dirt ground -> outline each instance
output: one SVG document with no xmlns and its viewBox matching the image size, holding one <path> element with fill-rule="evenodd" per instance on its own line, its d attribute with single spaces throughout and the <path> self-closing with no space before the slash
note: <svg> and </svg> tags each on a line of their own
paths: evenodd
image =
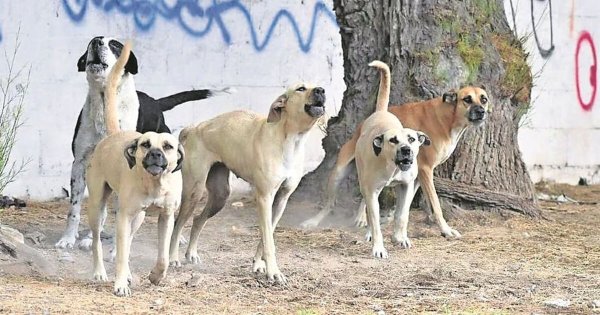
<svg viewBox="0 0 600 315">
<path fill-rule="evenodd" d="M 517 215 L 475 212 L 449 223 L 464 235 L 460 240 L 446 240 L 439 236 L 437 228 L 428 224 L 422 210 L 412 210 L 410 217 L 409 233 L 414 247 L 408 250 L 393 246 L 390 241 L 391 225 L 384 229 L 390 259 L 384 260 L 372 259 L 370 245 L 363 240 L 364 230 L 348 227 L 350 218 L 329 218 L 329 227 L 307 231 L 294 227 L 317 210 L 311 202 L 289 204 L 281 226 L 276 233 L 278 263 L 290 282 L 286 287 L 268 284 L 262 277 L 251 273 L 251 261 L 258 238 L 254 204 L 248 197 L 238 196 L 230 199 L 228 207 L 209 222 L 203 232 L 199 252 L 203 260 L 199 265 L 186 264 L 179 269 L 170 268 L 166 282 L 156 287 L 146 280 L 156 255 L 156 216 L 148 217 L 133 243 L 131 260 L 134 281 L 132 298 L 118 298 L 112 294 L 112 283 L 96 283 L 91 280 L 91 253 L 75 249 L 67 251 L 54 249 L 53 245 L 64 227 L 67 202 L 32 203 L 23 209 L 6 209 L 0 212 L 0 221 L 25 233 L 40 232 L 46 237 L 37 245 L 26 242 L 42 251 L 44 260 L 25 264 L 0 259 L 0 313 L 88 313 L 303 314 L 383 314 L 430 313 L 494 314 L 533 313 L 600 313 L 592 304 L 600 299 L 600 205 L 600 186 L 575 187 L 559 185 L 540 185 L 538 190 L 555 194 L 563 193 L 581 203 L 541 202 L 545 219 L 537 221 Z M 545 302 L 556 299 L 568 300 L 571 306 L 561 309 L 547 306 Z M 114 280 L 114 264 L 106 263 L 109 279 Z M 114 214 L 106 229 L 112 234 Z M 243 201 L 244 207 L 231 206 L 235 201 Z M 105 253 L 110 247 L 108 239 L 105 243 Z"/>
</svg>

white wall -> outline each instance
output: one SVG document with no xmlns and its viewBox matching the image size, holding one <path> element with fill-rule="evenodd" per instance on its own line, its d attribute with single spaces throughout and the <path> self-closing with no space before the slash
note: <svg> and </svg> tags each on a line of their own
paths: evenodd
<svg viewBox="0 0 600 315">
<path fill-rule="evenodd" d="M 70 145 L 77 116 L 85 99 L 87 84 L 84 73 L 77 73 L 76 63 L 92 37 L 99 35 L 113 36 L 121 39 L 134 38 L 134 51 L 138 59 L 140 68 L 135 80 L 137 88 L 155 97 L 160 97 L 187 89 L 209 87 L 233 87 L 238 91 L 234 94 L 182 105 L 167 113 L 166 120 L 171 128 L 178 131 L 182 127 L 234 109 L 245 108 L 266 114 L 271 103 L 287 85 L 306 80 L 322 86 L 326 89 L 328 115 L 335 115 L 339 109 L 344 89 L 341 42 L 331 1 L 219 1 L 215 7 L 211 0 L 197 1 L 206 14 L 194 17 L 189 9 L 173 10 L 176 18 L 169 19 L 165 5 L 171 8 L 187 1 L 169 0 L 149 1 L 150 7 L 135 6 L 133 10 L 104 7 L 113 0 L 56 0 L 50 1 L 20 0 L 16 1 L 0 1 L 0 48 L 10 52 L 14 49 L 17 29 L 21 27 L 21 49 L 16 62 L 20 65 L 32 65 L 31 84 L 26 101 L 25 124 L 20 131 L 14 154 L 15 160 L 30 159 L 27 171 L 6 188 L 5 194 L 40 199 L 64 196 L 62 189 L 69 190 L 70 168 L 72 160 Z M 311 137 L 307 168 L 315 168 L 323 155 L 320 145 L 321 132 L 315 130 Z M 272 31 L 268 30 L 278 14 L 282 16 Z M 3 60 L 0 64 L 0 74 L 7 73 Z M 294 29 L 288 17 L 292 17 L 299 30 Z M 251 28 L 255 29 L 257 41 L 253 40 Z M 207 34 L 196 34 L 209 26 Z M 220 17 L 224 30 L 216 23 Z M 214 18 L 212 24 L 208 24 L 211 14 Z M 229 41 L 225 39 L 224 33 L 229 33 Z M 225 3 L 232 3 L 232 7 L 224 7 Z"/>
<path fill-rule="evenodd" d="M 600 0 L 572 0 L 552 1 L 552 25 L 554 50 L 548 58 L 542 58 L 532 33 L 531 8 L 532 1 L 537 33 L 542 47 L 546 49 L 550 47 L 550 27 L 549 0 L 541 1 L 512 0 L 515 10 L 517 31 L 520 36 L 528 36 L 527 49 L 530 53 L 530 63 L 535 76 L 532 94 L 532 110 L 528 115 L 525 126 L 519 130 L 519 145 L 534 181 L 547 180 L 576 184 L 581 176 L 593 183 L 600 183 L 600 148 L 596 147 L 600 142 L 600 91 L 596 91 L 595 100 L 591 102 L 592 95 L 598 87 L 597 63 L 593 60 L 600 57 Z M 510 24 L 513 25 L 509 0 L 505 0 L 505 7 Z M 595 46 L 595 57 L 592 52 L 590 41 L 586 39 L 586 31 Z M 579 62 L 579 79 L 576 79 L 576 59 L 578 55 Z M 579 99 L 576 85 L 579 81 L 581 101 Z M 581 40 L 580 50 L 577 54 L 577 47 Z"/>
</svg>

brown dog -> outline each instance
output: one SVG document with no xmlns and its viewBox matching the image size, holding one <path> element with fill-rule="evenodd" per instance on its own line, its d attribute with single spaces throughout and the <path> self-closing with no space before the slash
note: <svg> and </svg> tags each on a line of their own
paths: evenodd
<svg viewBox="0 0 600 315">
<path fill-rule="evenodd" d="M 461 89 L 457 92 L 453 91 L 445 93 L 440 97 L 420 102 L 407 103 L 400 106 L 389 107 L 389 111 L 399 119 L 404 127 L 422 131 L 430 137 L 431 145 L 421 149 L 418 155 L 418 180 L 415 184 L 414 193 L 421 186 L 433 211 L 435 219 L 444 237 L 460 237 L 460 233 L 449 226 L 443 216 L 439 200 L 433 182 L 433 169 L 447 160 L 453 152 L 466 129 L 470 126 L 477 126 L 482 124 L 488 116 L 489 99 L 485 90 L 478 87 L 469 86 Z M 361 125 L 359 125 L 352 138 L 341 147 L 335 166 L 328 179 L 326 204 L 316 216 L 302 223 L 302 227 L 315 227 L 330 213 L 334 204 L 337 186 L 343 176 L 348 165 L 355 157 L 355 150 L 357 141 L 361 132 Z M 356 217 L 356 223 L 360 226 L 365 224 L 365 205 L 363 201 Z"/>
<path fill-rule="evenodd" d="M 285 209 L 289 196 L 294 192 L 303 174 L 304 148 L 307 133 L 325 112 L 324 105 L 325 99 L 324 88 L 298 84 L 279 96 L 271 106 L 268 118 L 249 111 L 235 111 L 223 114 L 205 122 L 183 129 L 179 136 L 187 154 L 183 168 L 183 193 L 181 209 L 177 218 L 171 241 L 170 255 L 171 265 L 180 266 L 178 248 L 179 238 L 186 222 L 193 213 L 205 190 L 208 194 L 207 203 L 202 213 L 194 218 L 186 258 L 193 263 L 198 263 L 197 246 L 199 235 L 207 220 L 222 209 L 230 192 L 228 175 L 232 172 L 252 185 L 255 191 L 261 236 L 252 267 L 255 272 L 265 272 L 268 279 L 283 283 L 287 282 L 276 262 L 273 235 L 274 230 Z"/>
</svg>

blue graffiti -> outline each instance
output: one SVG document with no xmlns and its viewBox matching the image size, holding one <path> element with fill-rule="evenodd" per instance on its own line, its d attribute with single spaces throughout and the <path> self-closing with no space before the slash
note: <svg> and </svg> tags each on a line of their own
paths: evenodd
<svg viewBox="0 0 600 315">
<path fill-rule="evenodd" d="M 170 21 L 175 20 L 184 31 L 194 37 L 203 37 L 212 30 L 213 24 L 217 26 L 225 43 L 231 44 L 231 34 L 222 18 L 222 14 L 234 10 L 243 14 L 252 38 L 252 44 L 257 51 L 262 51 L 269 43 L 275 29 L 280 22 L 287 19 L 295 34 L 300 48 L 304 52 L 309 52 L 315 35 L 316 23 L 321 13 L 337 27 L 335 14 L 321 1 L 315 2 L 309 34 L 304 38 L 294 16 L 288 10 L 280 9 L 275 16 L 262 40 L 257 33 L 254 21 L 245 5 L 238 0 L 221 1 L 213 0 L 211 5 L 205 9 L 195 0 L 178 0 L 171 6 L 165 3 L 175 1 L 161 0 L 63 0 L 64 7 L 69 17 L 75 22 L 81 22 L 86 15 L 89 3 L 107 13 L 116 10 L 125 15 L 132 15 L 137 28 L 144 32 L 150 30 L 156 21 L 158 16 Z M 191 17 L 193 21 L 197 22 L 201 20 L 205 22 L 203 27 L 195 27 L 183 17 L 187 15 Z"/>
</svg>

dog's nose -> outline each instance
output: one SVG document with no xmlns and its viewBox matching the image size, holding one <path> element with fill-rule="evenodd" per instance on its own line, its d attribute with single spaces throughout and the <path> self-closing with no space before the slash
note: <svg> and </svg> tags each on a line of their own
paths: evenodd
<svg viewBox="0 0 600 315">
<path fill-rule="evenodd" d="M 92 40 L 92 45 L 97 46 L 102 46 L 103 44 L 103 42 L 102 37 L 97 37 Z"/>
<path fill-rule="evenodd" d="M 154 149 L 149 151 L 148 156 L 152 158 L 161 158 L 163 155 L 161 151 L 157 149 Z"/>
<path fill-rule="evenodd" d="M 320 87 L 316 87 L 314 90 L 314 93 L 319 94 L 325 94 L 325 92 L 324 88 Z"/>
<path fill-rule="evenodd" d="M 479 106 L 479 105 L 474 108 L 475 113 L 480 114 L 485 114 L 485 108 L 483 106 Z"/>
<path fill-rule="evenodd" d="M 400 149 L 401 154 L 405 156 L 409 155 L 413 152 L 412 151 L 410 147 L 405 145 L 406 146 L 402 146 Z"/>
</svg>

